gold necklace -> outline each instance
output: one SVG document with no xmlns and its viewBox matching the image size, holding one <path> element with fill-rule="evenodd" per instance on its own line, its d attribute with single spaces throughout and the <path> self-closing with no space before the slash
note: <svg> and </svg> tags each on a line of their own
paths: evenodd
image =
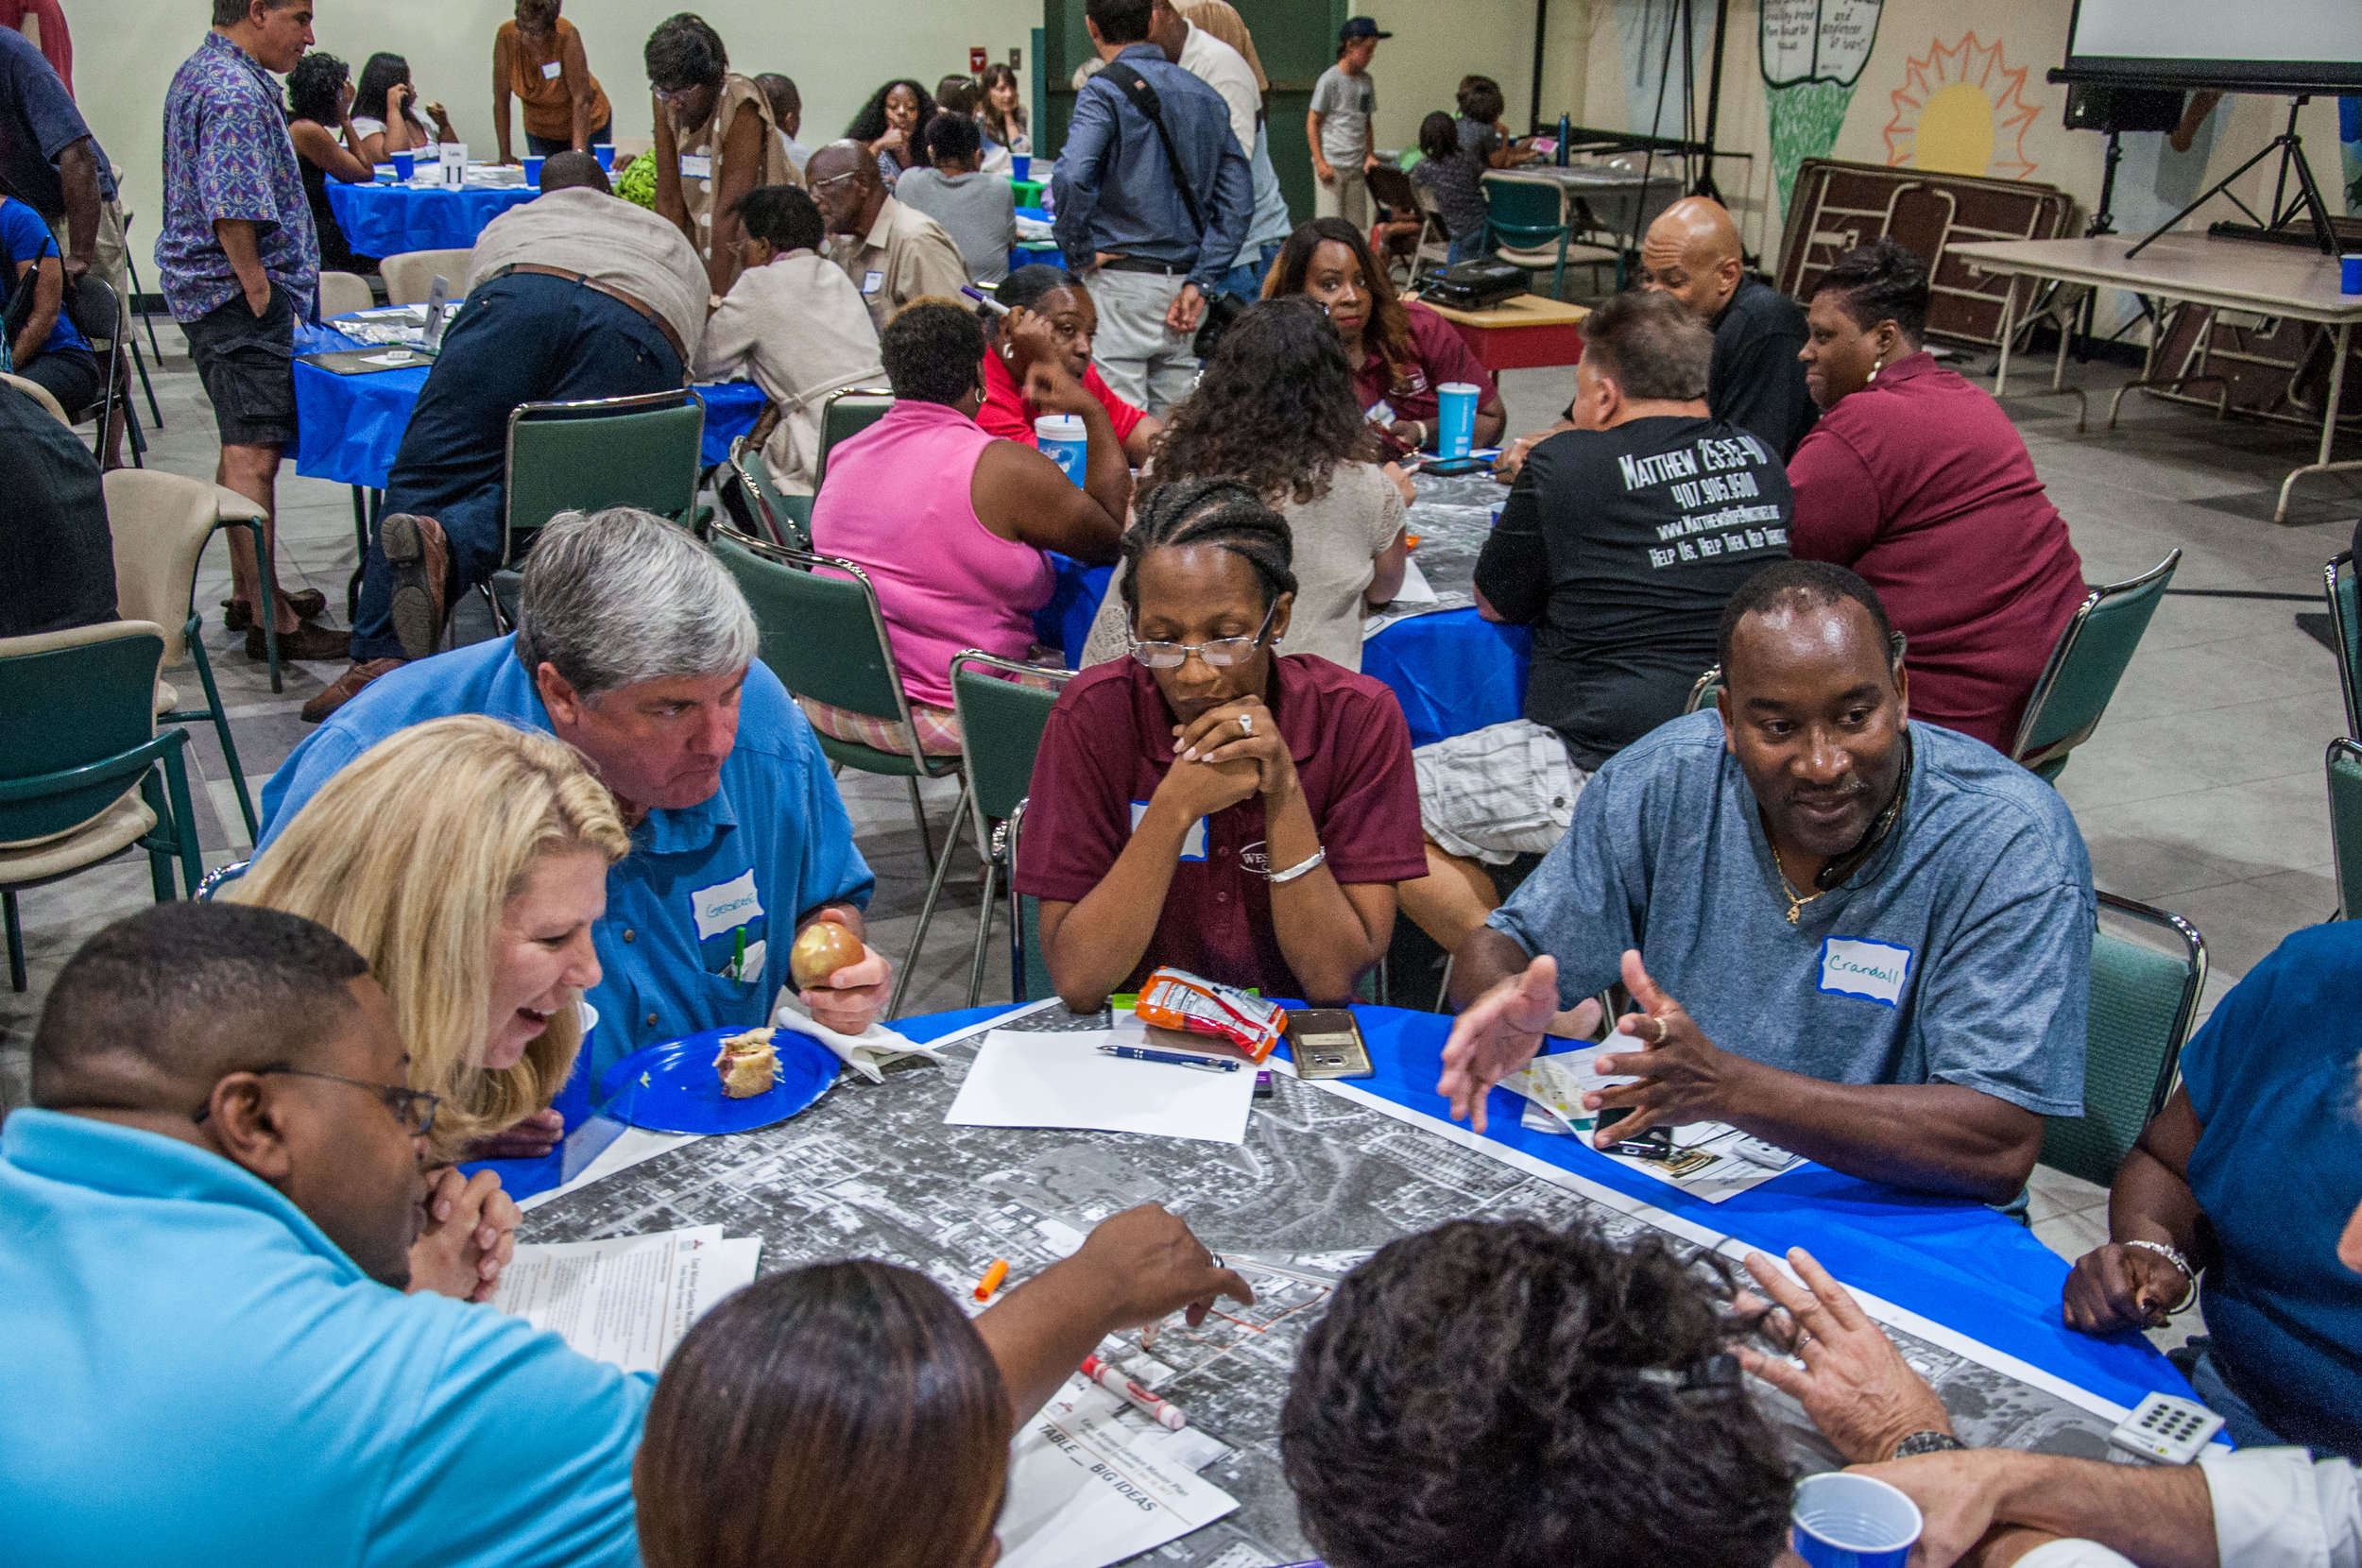
<svg viewBox="0 0 2362 1568">
<path fill-rule="evenodd" d="M 1799 896 L 1782 867 L 1780 873 L 1784 894 L 1789 902 L 1786 919 L 1789 925 L 1800 925 L 1800 909 L 1823 895 L 1828 890 L 1823 889 L 1807 895 Z"/>
</svg>

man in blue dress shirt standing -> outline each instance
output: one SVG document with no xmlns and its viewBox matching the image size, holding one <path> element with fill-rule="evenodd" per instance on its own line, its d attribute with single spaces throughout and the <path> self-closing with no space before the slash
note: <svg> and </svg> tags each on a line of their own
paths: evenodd
<svg viewBox="0 0 2362 1568">
<path fill-rule="evenodd" d="M 1086 22 L 1104 69 L 1083 85 L 1053 180 L 1056 238 L 1070 271 L 1084 279 L 1100 318 L 1095 359 L 1104 379 L 1124 401 L 1159 416 L 1188 394 L 1198 367 L 1191 341 L 1206 308 L 1242 249 L 1254 217 L 1253 181 L 1247 154 L 1232 130 L 1228 109 L 1219 93 L 1169 59 L 1150 38 L 1170 0 L 1087 0 Z M 1163 130 L 1148 115 L 1153 106 Z"/>
<path fill-rule="evenodd" d="M 592 515 L 562 514 L 543 531 L 527 564 L 517 633 L 408 664 L 372 683 L 295 750 L 265 788 L 261 852 L 331 776 L 382 738 L 432 718 L 474 712 L 556 736 L 582 750 L 612 793 L 632 833 L 634 852 L 609 871 L 608 907 L 594 936 L 605 979 L 589 996 L 600 1017 L 593 1074 L 642 1046 L 707 1029 L 764 1024 L 788 979 L 788 953 L 797 931 L 818 918 L 839 921 L 859 935 L 874 879 L 855 845 L 840 794 L 805 718 L 757 654 L 757 626 L 743 596 L 724 568 L 687 533 L 650 514 L 619 508 Z M 879 1015 L 887 994 L 888 963 L 866 947 L 863 958 L 800 996 L 822 1024 L 856 1035 Z"/>
</svg>

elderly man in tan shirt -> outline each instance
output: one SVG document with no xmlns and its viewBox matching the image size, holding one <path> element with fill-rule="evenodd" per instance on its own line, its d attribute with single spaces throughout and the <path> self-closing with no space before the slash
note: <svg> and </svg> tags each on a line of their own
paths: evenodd
<svg viewBox="0 0 2362 1568">
<path fill-rule="evenodd" d="M 905 305 L 925 295 L 957 300 L 970 277 L 966 262 L 950 235 L 931 218 L 897 201 L 883 187 L 873 155 L 857 141 L 834 142 L 813 153 L 806 167 L 806 185 L 821 211 L 830 236 L 828 256 L 847 273 L 880 330 Z"/>
</svg>

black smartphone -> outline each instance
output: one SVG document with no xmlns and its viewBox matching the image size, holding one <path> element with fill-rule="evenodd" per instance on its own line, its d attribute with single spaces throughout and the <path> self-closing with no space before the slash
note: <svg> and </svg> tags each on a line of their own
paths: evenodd
<svg viewBox="0 0 2362 1568">
<path fill-rule="evenodd" d="M 1671 1129 L 1657 1124 L 1629 1138 L 1621 1138 L 1607 1146 L 1607 1151 L 1636 1157 L 1661 1159 L 1669 1157 L 1672 1150 Z M 1599 1113 L 1598 1127 L 1605 1132 L 1632 1115 L 1631 1107 L 1608 1107 Z"/>
<path fill-rule="evenodd" d="M 1374 1067 L 1353 1014 L 1345 1009 L 1307 1009 L 1288 1012 L 1286 1029 L 1298 1076 L 1304 1079 L 1339 1078 L 1364 1078 L 1374 1076 Z"/>
<path fill-rule="evenodd" d="M 1449 458 L 1429 458 L 1424 464 L 1421 471 L 1440 477 L 1451 477 L 1481 472 L 1491 472 L 1494 459 L 1487 457 L 1462 456 Z"/>
</svg>

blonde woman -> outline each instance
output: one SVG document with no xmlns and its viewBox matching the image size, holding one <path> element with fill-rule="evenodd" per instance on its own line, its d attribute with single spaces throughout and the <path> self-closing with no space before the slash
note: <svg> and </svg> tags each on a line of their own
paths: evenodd
<svg viewBox="0 0 2362 1568">
<path fill-rule="evenodd" d="M 467 1180 L 449 1166 L 457 1159 L 545 1154 L 564 1130 L 550 1102 L 572 1070 L 582 1040 L 575 1002 L 601 979 L 591 929 L 605 910 L 607 872 L 630 847 L 611 795 L 568 744 L 481 716 L 436 719 L 394 734 L 344 768 L 310 800 L 226 896 L 302 915 L 334 929 L 363 954 L 390 999 L 409 1057 L 409 1084 L 440 1096 L 430 1161 L 442 1166 L 428 1201 L 427 1227 L 412 1249 L 413 1287 L 487 1301 L 511 1251 L 518 1211 L 488 1171 Z"/>
</svg>

